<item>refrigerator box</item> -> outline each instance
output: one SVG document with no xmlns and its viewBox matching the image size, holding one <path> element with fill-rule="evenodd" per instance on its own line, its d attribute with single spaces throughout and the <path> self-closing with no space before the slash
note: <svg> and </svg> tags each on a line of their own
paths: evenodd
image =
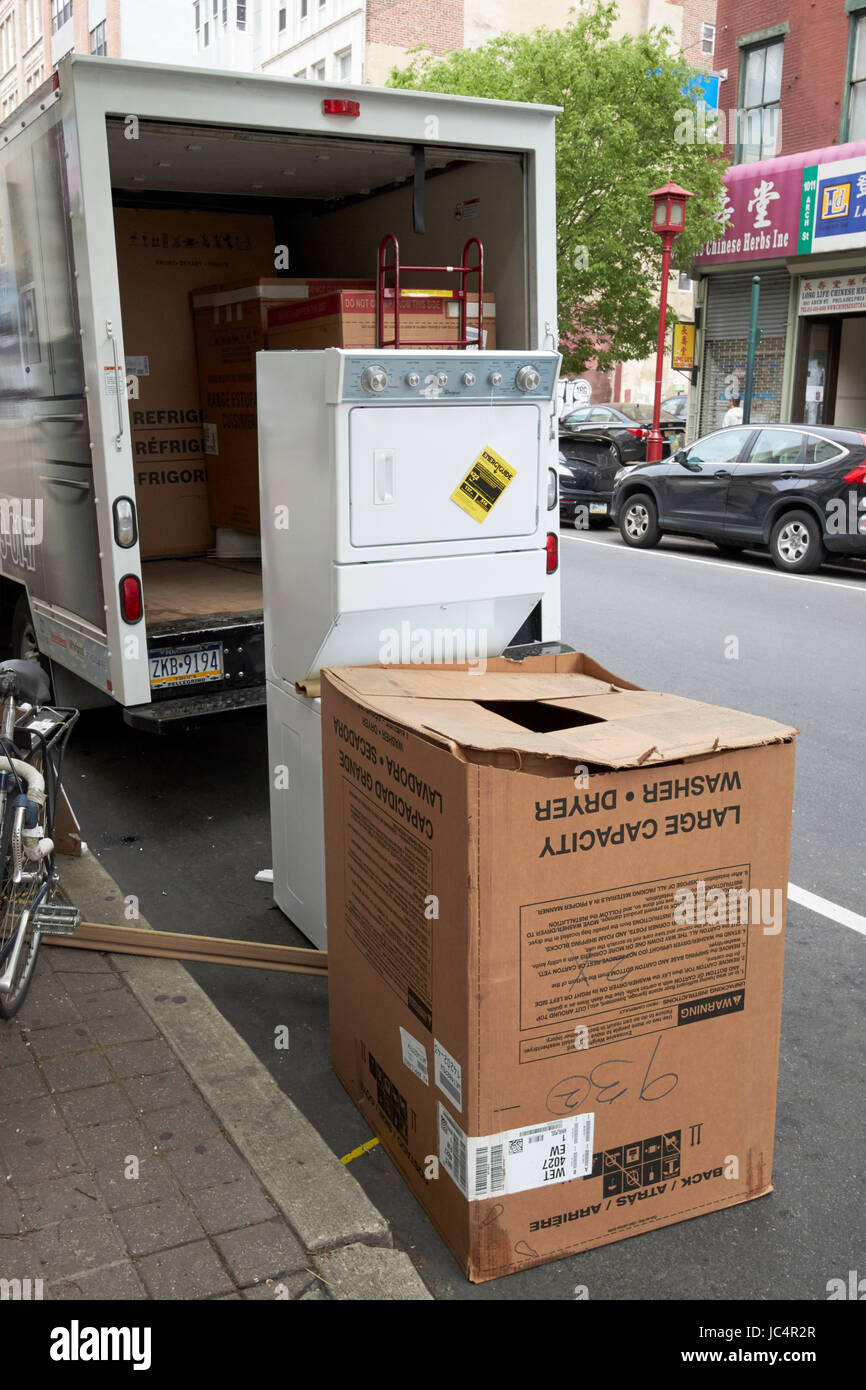
<svg viewBox="0 0 866 1390">
<path fill-rule="evenodd" d="M 114 212 L 130 422 L 141 552 L 143 558 L 201 553 L 214 543 L 209 515 L 207 469 L 204 455 L 194 329 L 189 300 L 190 291 L 218 280 L 255 277 L 273 267 L 274 233 L 272 217 L 253 214 L 119 207 Z"/>
<path fill-rule="evenodd" d="M 191 294 L 202 417 L 203 447 L 207 465 L 210 522 L 214 526 L 256 536 L 260 533 L 255 354 L 266 346 L 268 310 L 271 306 L 307 300 L 349 285 L 372 283 L 330 278 L 260 278 L 201 288 Z"/>
<path fill-rule="evenodd" d="M 341 290 L 303 302 L 272 307 L 268 314 L 268 348 L 273 349 L 371 348 L 376 346 L 376 290 Z M 421 341 L 432 346 L 453 344 L 459 336 L 459 304 L 450 291 L 414 290 L 401 290 L 400 328 L 402 340 Z M 482 326 L 482 349 L 496 348 L 495 318 L 496 314 L 495 294 L 485 292 Z M 477 295 L 469 294 L 468 301 L 468 337 L 477 338 Z M 393 297 L 389 297 L 385 310 L 385 339 L 392 339 L 394 331 Z"/>
<path fill-rule="evenodd" d="M 484 1281 L 769 1194 L 772 1166 L 796 729 L 771 719 L 638 688 L 581 653 L 464 666 L 352 668 L 322 672 L 323 756 L 332 1065 L 470 1280 Z"/>
</svg>

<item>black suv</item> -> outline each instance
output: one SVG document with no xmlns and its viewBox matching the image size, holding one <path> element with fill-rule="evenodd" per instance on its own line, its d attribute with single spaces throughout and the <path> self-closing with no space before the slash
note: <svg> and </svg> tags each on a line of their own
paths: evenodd
<svg viewBox="0 0 866 1390">
<path fill-rule="evenodd" d="M 778 569 L 801 573 L 812 572 L 831 554 L 866 556 L 866 430 L 782 424 L 734 426 L 708 435 L 666 461 L 621 470 L 614 481 L 611 514 L 627 544 L 638 547 L 655 547 L 664 532 L 710 539 L 723 551 L 733 553 L 746 548 L 768 547 Z"/>
</svg>

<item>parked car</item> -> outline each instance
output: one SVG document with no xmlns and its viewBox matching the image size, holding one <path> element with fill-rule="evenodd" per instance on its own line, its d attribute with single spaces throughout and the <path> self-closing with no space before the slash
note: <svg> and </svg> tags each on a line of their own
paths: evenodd
<svg viewBox="0 0 866 1390">
<path fill-rule="evenodd" d="M 684 426 L 686 422 L 688 406 L 688 394 L 678 394 L 661 401 L 661 409 L 664 414 L 671 417 Z"/>
<path fill-rule="evenodd" d="M 560 522 L 583 529 L 589 526 L 604 526 L 608 524 L 614 477 L 622 465 L 615 445 L 599 446 L 593 455 L 591 446 L 586 446 L 585 457 L 569 457 L 561 450 L 558 463 Z"/>
<path fill-rule="evenodd" d="M 812 572 L 831 554 L 866 556 L 866 430 L 782 424 L 769 426 L 738 426 L 716 431 L 664 462 L 619 470 L 613 487 L 612 514 L 628 546 L 654 547 L 665 533 L 708 538 L 727 554 L 747 548 L 768 548 L 778 569 L 798 573 Z"/>
<path fill-rule="evenodd" d="M 603 405 L 589 405 L 570 412 L 559 420 L 560 449 L 567 439 L 606 444 L 613 442 L 617 446 L 622 464 L 645 462 L 647 443 L 652 425 L 652 406 L 631 403 L 612 403 Z M 664 441 L 663 458 L 683 443 L 684 429 L 673 417 L 662 416 L 660 426 Z"/>
</svg>

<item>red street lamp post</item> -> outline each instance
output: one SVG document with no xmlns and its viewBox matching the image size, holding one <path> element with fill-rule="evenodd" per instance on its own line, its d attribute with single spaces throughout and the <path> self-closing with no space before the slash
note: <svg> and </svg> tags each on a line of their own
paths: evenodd
<svg viewBox="0 0 866 1390">
<path fill-rule="evenodd" d="M 671 252 L 674 240 L 684 230 L 686 203 L 693 194 L 673 183 L 670 183 L 648 195 L 654 202 L 652 229 L 661 236 L 663 255 L 656 365 L 656 374 L 652 428 L 647 445 L 647 462 L 658 462 L 662 459 L 663 442 L 660 430 L 660 416 L 666 333 L 666 321 Z"/>
</svg>

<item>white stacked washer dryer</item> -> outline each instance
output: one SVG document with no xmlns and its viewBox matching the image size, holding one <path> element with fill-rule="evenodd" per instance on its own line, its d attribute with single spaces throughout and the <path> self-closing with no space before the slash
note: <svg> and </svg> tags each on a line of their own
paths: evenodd
<svg viewBox="0 0 866 1390">
<path fill-rule="evenodd" d="M 547 573 L 559 517 L 549 509 L 549 469 L 556 464 L 555 398 L 560 359 L 553 351 L 328 350 L 259 352 L 257 362 L 266 666 L 274 893 L 277 904 L 318 948 L 326 948 L 320 701 L 295 689 L 325 668 L 467 655 L 469 660 L 501 654 L 540 599 L 558 603 L 558 575 Z"/>
</svg>

